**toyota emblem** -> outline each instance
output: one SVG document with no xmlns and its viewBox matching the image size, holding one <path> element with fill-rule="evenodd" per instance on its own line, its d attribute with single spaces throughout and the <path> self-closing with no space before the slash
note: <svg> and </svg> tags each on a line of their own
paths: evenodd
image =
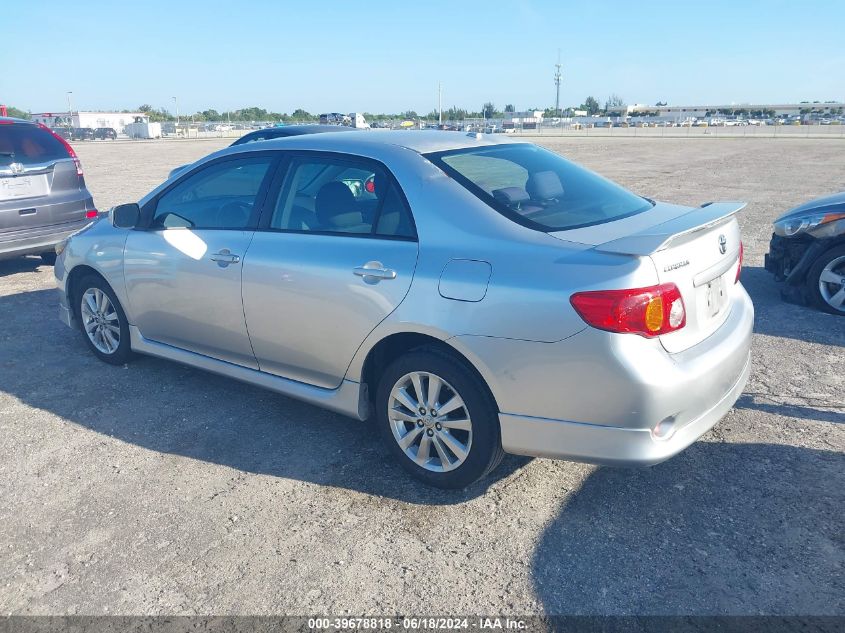
<svg viewBox="0 0 845 633">
<path fill-rule="evenodd" d="M 721 254 L 725 254 L 727 249 L 727 240 L 725 235 L 721 234 L 719 237 L 719 249 Z"/>
</svg>

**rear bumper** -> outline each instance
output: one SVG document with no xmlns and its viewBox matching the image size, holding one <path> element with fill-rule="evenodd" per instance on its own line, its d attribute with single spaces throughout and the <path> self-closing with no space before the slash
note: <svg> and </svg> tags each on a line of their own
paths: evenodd
<svg viewBox="0 0 845 633">
<path fill-rule="evenodd" d="M 558 343 L 536 343 L 479 337 L 459 337 L 462 349 L 479 368 L 491 389 L 499 407 L 503 449 L 511 453 L 559 458 L 596 463 L 628 465 L 648 465 L 661 462 L 684 449 L 709 429 L 731 408 L 745 386 L 748 375 L 754 312 L 752 302 L 740 284 L 734 287 L 730 315 L 716 333 L 681 353 L 668 354 L 658 340 L 629 335 L 613 334 L 590 328 Z M 656 436 L 654 430 L 660 423 L 662 439 Z"/>
<path fill-rule="evenodd" d="M 676 431 L 668 439 L 657 439 L 650 429 L 629 429 L 505 414 L 500 415 L 503 448 L 506 452 L 527 455 L 557 458 L 591 463 L 624 466 L 650 466 L 666 460 L 684 450 L 726 415 L 743 391 L 750 371 L 750 356 L 748 356 L 742 372 L 730 390 L 711 408 Z"/>
<path fill-rule="evenodd" d="M 91 223 L 92 219 L 84 219 L 80 221 L 28 229 L 0 234 L 0 259 L 6 259 L 25 255 L 52 252 L 57 244 L 71 235 Z"/>
</svg>

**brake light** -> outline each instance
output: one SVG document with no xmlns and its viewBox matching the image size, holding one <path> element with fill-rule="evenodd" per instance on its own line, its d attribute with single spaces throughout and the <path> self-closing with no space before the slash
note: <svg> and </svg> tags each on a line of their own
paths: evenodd
<svg viewBox="0 0 845 633">
<path fill-rule="evenodd" d="M 740 279 L 743 264 L 744 252 L 744 246 L 742 242 L 740 242 L 740 247 L 739 251 L 738 264 L 735 280 L 735 283 L 738 283 Z"/>
<path fill-rule="evenodd" d="M 369 193 L 375 193 L 375 183 L 373 178 L 371 178 L 365 181 L 365 190 Z"/>
<path fill-rule="evenodd" d="M 73 161 L 76 167 L 77 174 L 80 178 L 84 175 L 80 160 L 71 146 L 67 141 L 67 140 L 57 134 L 51 129 L 45 125 L 39 122 L 37 126 L 49 133 L 63 145 L 69 156 Z"/>
<path fill-rule="evenodd" d="M 96 209 L 91 209 L 86 211 L 86 219 L 92 219 L 97 217 L 98 215 L 98 210 Z"/>
<path fill-rule="evenodd" d="M 583 320 L 593 327 L 612 332 L 637 334 L 649 338 L 681 329 L 686 325 L 685 306 L 680 291 L 673 282 L 656 286 L 632 289 L 591 291 L 576 293 L 570 298 L 570 302 Z"/>
</svg>

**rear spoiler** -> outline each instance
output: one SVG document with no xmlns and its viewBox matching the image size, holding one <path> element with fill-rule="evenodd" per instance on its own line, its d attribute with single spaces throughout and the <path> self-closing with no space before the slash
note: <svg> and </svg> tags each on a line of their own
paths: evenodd
<svg viewBox="0 0 845 633">
<path fill-rule="evenodd" d="M 726 223 L 748 204 L 743 202 L 711 202 L 672 219 L 627 236 L 597 245 L 594 250 L 611 253 L 641 256 L 647 256 L 655 252 L 666 249 L 673 243 L 684 240 L 693 234 Z"/>
</svg>

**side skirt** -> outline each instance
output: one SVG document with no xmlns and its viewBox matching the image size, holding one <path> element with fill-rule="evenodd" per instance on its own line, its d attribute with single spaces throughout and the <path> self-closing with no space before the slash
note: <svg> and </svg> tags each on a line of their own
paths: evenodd
<svg viewBox="0 0 845 633">
<path fill-rule="evenodd" d="M 345 379 L 337 389 L 328 389 L 317 387 L 223 361 L 144 338 L 136 326 L 129 325 L 131 348 L 136 352 L 173 361 L 238 380 L 325 408 L 363 421 L 368 417 L 368 405 L 364 391 L 359 383 Z"/>
</svg>

